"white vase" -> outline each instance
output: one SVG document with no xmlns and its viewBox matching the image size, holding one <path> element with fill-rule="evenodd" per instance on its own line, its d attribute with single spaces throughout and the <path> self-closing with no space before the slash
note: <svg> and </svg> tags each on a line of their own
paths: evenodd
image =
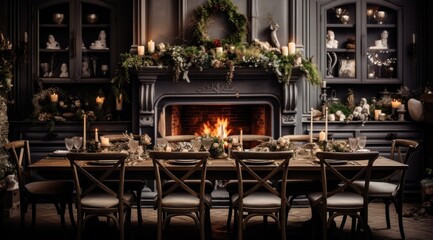
<svg viewBox="0 0 433 240">
<path fill-rule="evenodd" d="M 413 98 L 412 98 L 408 100 L 408 109 L 410 117 L 415 121 L 423 121 L 424 119 L 424 111 L 422 102 Z"/>
</svg>

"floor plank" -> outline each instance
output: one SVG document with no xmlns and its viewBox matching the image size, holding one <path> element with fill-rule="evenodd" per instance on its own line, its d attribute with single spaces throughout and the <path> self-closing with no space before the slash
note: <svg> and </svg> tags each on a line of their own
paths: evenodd
<svg viewBox="0 0 433 240">
<path fill-rule="evenodd" d="M 30 210 L 26 217 L 26 226 L 23 230 L 19 228 L 19 216 L 15 216 L 11 218 L 2 220 L 0 235 L 2 240 L 22 239 L 29 237 L 33 239 L 55 240 L 62 239 L 74 239 L 74 232 L 66 216 L 67 222 L 67 226 L 64 230 L 61 228 L 59 219 L 53 206 L 46 204 L 38 206 L 36 229 L 30 230 L 31 214 Z M 398 229 L 398 225 L 394 209 L 391 208 L 391 217 L 392 225 L 391 229 L 386 229 L 383 203 L 371 203 L 369 209 L 370 218 L 369 223 L 372 229 L 374 239 L 400 239 L 400 235 Z M 287 233 L 289 239 L 307 239 L 311 232 L 310 226 L 306 223 L 310 218 L 310 208 L 298 207 L 292 208 L 289 214 L 289 219 Z M 130 239 L 147 239 L 151 240 L 156 239 L 156 211 L 151 208 L 145 208 L 143 211 L 143 221 L 144 225 L 140 228 L 138 227 L 135 208 L 132 212 L 133 216 Z M 417 220 L 410 218 L 404 218 L 404 222 L 407 239 L 433 239 L 433 216 L 428 216 Z M 199 234 L 191 219 L 186 217 L 179 217 L 173 220 L 167 231 L 167 239 L 172 239 L 181 240 L 186 239 L 190 240 L 199 238 Z M 262 224 L 261 217 L 253 220 L 248 224 L 244 239 L 279 239 L 276 225 L 270 220 L 267 226 Z M 87 239 L 118 239 L 117 231 L 112 225 L 108 226 L 105 222 L 101 221 L 89 223 L 85 235 Z M 211 209 L 211 214 L 212 228 L 214 240 L 225 240 L 230 238 L 225 226 L 227 212 L 226 208 Z M 333 239 L 347 239 L 350 237 L 349 230 L 350 226 L 346 224 L 345 231 L 334 235 Z M 415 204 L 405 203 L 404 210 L 415 206 Z M 360 239 L 364 239 L 361 234 Z M 338 219 L 337 224 L 341 221 Z"/>
</svg>

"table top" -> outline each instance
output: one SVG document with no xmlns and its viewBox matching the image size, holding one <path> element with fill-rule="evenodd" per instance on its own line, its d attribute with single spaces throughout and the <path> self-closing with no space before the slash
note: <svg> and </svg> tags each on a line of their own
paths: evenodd
<svg viewBox="0 0 433 240">
<path fill-rule="evenodd" d="M 320 179 L 320 165 L 312 160 L 306 159 L 292 159 L 289 165 L 289 178 L 297 178 Z M 236 179 L 235 161 L 226 159 L 210 159 L 208 162 L 207 175 L 209 179 Z M 28 166 L 28 170 L 36 170 L 39 172 L 47 172 L 51 175 L 56 172 L 70 171 L 70 162 L 64 157 L 46 157 Z M 408 167 L 408 166 L 397 161 L 392 160 L 388 158 L 380 156 L 373 164 L 373 174 L 379 177 L 383 177 L 391 173 L 396 170 L 402 170 Z M 147 159 L 126 165 L 127 175 L 136 175 L 146 179 L 153 179 L 154 171 L 153 165 L 151 159 Z M 342 165 L 334 165 L 337 169 L 348 172 L 357 171 L 361 168 L 366 165 L 367 161 L 349 161 L 352 162 Z M 192 165 L 176 165 L 167 163 L 166 167 L 174 171 L 185 171 L 190 169 Z M 257 165 L 253 166 L 260 171 L 268 171 L 278 165 L 280 161 L 277 160 L 271 164 L 265 165 Z M 103 165 L 87 164 L 82 164 L 90 170 L 100 170 L 107 167 Z"/>
</svg>

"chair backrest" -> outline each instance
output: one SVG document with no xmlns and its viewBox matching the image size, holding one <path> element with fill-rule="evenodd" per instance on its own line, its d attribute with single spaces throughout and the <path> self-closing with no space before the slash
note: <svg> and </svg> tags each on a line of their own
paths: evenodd
<svg viewBox="0 0 433 240">
<path fill-rule="evenodd" d="M 372 166 L 374 162 L 379 156 L 379 152 L 373 151 L 371 152 L 317 152 L 316 155 L 320 162 L 322 181 L 322 197 L 315 201 L 314 205 L 320 203 L 326 206 L 328 198 L 347 189 L 354 191 L 363 196 L 365 207 L 367 207 L 368 201 L 368 192 L 371 175 Z M 367 164 L 362 166 L 357 165 L 356 169 L 350 170 L 350 174 L 346 174 L 337 168 L 338 165 L 331 164 L 331 161 L 344 161 L 342 160 L 351 161 L 367 160 Z M 352 183 L 355 181 L 365 181 L 364 188 L 361 189 Z M 340 166 L 343 168 L 347 168 L 349 166 Z M 335 182 L 340 182 L 340 184 L 335 185 Z M 356 165 L 351 165 L 354 169 Z"/>
<path fill-rule="evenodd" d="M 288 151 L 268 152 L 256 152 L 234 151 L 232 155 L 236 162 L 236 167 L 238 179 L 238 194 L 239 192 L 238 204 L 242 204 L 244 198 L 251 194 L 260 190 L 261 192 L 266 191 L 271 193 L 281 198 L 282 204 L 286 202 L 286 186 L 289 162 L 293 153 Z M 250 165 L 247 160 L 253 160 L 253 162 L 259 161 L 280 160 L 282 162 L 276 162 L 275 167 L 269 170 L 263 178 L 259 171 L 263 173 L 263 168 L 257 165 L 256 166 Z M 277 191 L 271 184 L 270 180 L 282 180 L 282 187 L 280 191 Z M 248 189 L 244 191 L 243 181 L 250 178 L 258 182 L 253 186 L 249 180 L 248 182 Z"/>
<path fill-rule="evenodd" d="M 391 159 L 395 159 L 402 163 L 406 164 L 410 164 L 410 162 L 414 153 L 417 149 L 419 145 L 419 143 L 415 141 L 411 140 L 403 139 L 395 139 L 392 141 L 390 157 Z M 399 183 L 397 188 L 394 194 L 402 194 L 406 176 L 406 173 L 407 169 L 403 169 L 405 170 L 400 170 L 389 176 L 386 178 L 390 181 L 394 176 L 398 176 L 399 178 Z M 403 153 L 405 150 L 405 154 Z"/>
<path fill-rule="evenodd" d="M 123 201 L 125 170 L 125 161 L 127 157 L 127 153 L 68 153 L 66 156 L 70 162 L 76 189 L 77 199 L 79 200 L 88 195 L 97 192 L 104 192 L 114 197 L 119 199 L 119 203 Z M 94 166 L 102 169 L 96 171 L 90 170 L 86 168 L 87 165 L 93 163 L 102 165 L 100 166 Z M 112 180 L 114 179 L 119 181 L 117 190 L 112 188 L 112 181 L 104 181 L 107 180 Z M 77 201 L 78 206 L 80 206 L 80 201 Z"/>
<path fill-rule="evenodd" d="M 29 141 L 27 140 L 16 140 L 18 141 L 13 141 L 5 144 L 4 146 L 7 151 L 8 151 L 10 158 L 15 166 L 16 171 L 19 184 L 20 191 L 24 191 L 25 187 L 24 187 L 27 182 L 28 182 L 27 175 L 26 171 L 25 170 L 28 165 L 31 164 L 31 158 L 29 145 Z"/>
<path fill-rule="evenodd" d="M 158 194 L 157 202 L 158 206 L 162 206 L 162 199 L 170 193 L 177 192 L 183 189 L 186 192 L 200 199 L 202 204 L 206 201 L 204 197 L 205 194 L 206 182 L 207 160 L 209 156 L 209 152 L 172 152 L 156 151 L 150 150 L 149 154 L 152 159 L 155 173 L 157 196 Z M 178 176 L 177 173 L 169 169 L 166 165 L 168 160 L 173 161 L 180 161 L 185 160 L 194 162 L 192 166 L 188 166 L 188 170 L 182 173 L 182 176 Z M 200 172 L 200 187 L 198 192 L 192 187 L 185 183 L 193 178 L 196 172 Z M 168 188 L 162 186 L 163 179 L 172 182 Z"/>
</svg>

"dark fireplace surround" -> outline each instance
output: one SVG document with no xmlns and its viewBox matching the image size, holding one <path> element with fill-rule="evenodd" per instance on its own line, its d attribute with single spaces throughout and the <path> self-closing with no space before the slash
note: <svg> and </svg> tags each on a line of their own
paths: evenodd
<svg viewBox="0 0 433 240">
<path fill-rule="evenodd" d="M 207 119 L 206 115 L 215 112 L 216 115 L 230 115 L 230 125 L 232 129 L 231 134 L 239 134 L 239 129 L 244 128 L 244 134 L 260 134 L 269 135 L 275 138 L 283 135 L 296 133 L 297 123 L 301 122 L 302 114 L 298 114 L 298 109 L 302 109 L 301 104 L 298 88 L 302 87 L 304 77 L 298 69 L 294 69 L 289 83 L 279 83 L 275 75 L 262 69 L 250 68 L 236 68 L 232 84 L 226 81 L 227 69 L 209 69 L 201 71 L 194 69 L 189 71 L 190 83 L 180 79 L 178 82 L 173 81 L 173 74 L 170 70 L 158 68 L 145 68 L 135 72 L 136 79 L 132 82 L 133 116 L 133 132 L 145 133 L 154 139 L 161 136 L 163 128 L 166 136 L 181 134 L 193 134 L 194 130 L 187 130 L 199 119 Z M 190 117 L 182 123 L 172 121 L 185 116 Z M 254 118 L 250 127 L 242 122 L 249 118 Z M 178 114 L 182 109 L 185 114 Z M 189 115 L 199 115 L 194 118 Z M 203 112 L 196 112 L 202 108 Z M 245 117 L 246 112 L 251 115 Z M 303 127 L 299 123 L 297 127 Z"/>
</svg>

